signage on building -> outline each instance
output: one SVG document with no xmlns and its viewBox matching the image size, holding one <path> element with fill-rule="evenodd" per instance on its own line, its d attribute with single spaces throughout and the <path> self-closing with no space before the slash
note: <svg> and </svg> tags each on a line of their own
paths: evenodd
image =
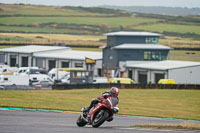
<svg viewBox="0 0 200 133">
<path fill-rule="evenodd" d="M 86 58 L 85 60 L 86 64 L 95 64 L 96 62 L 96 60 L 90 58 Z"/>
</svg>

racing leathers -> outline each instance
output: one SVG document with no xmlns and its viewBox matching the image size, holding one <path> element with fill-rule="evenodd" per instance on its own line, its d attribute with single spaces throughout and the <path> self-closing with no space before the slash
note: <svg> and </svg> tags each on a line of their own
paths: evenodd
<svg viewBox="0 0 200 133">
<path fill-rule="evenodd" d="M 85 109 L 84 111 L 88 111 L 94 106 L 100 102 L 100 100 L 105 99 L 107 99 L 109 97 L 114 97 L 110 94 L 111 93 L 107 91 L 103 93 L 102 94 L 102 95 L 97 97 L 97 99 L 93 99 L 91 102 L 90 106 Z M 118 97 L 116 97 L 114 98 L 118 101 L 116 101 L 118 105 L 119 100 Z"/>
</svg>

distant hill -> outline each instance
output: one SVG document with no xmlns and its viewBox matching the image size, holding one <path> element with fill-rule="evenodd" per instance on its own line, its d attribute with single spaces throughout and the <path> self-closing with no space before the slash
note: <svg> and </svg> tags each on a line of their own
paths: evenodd
<svg viewBox="0 0 200 133">
<path fill-rule="evenodd" d="M 146 13 L 135 13 L 128 11 L 118 9 L 95 7 L 87 7 L 55 6 L 29 5 L 19 4 L 0 4 L 0 44 L 53 44 L 56 42 L 60 42 L 72 45 L 76 44 L 81 45 L 91 45 L 100 46 L 104 45 L 106 41 L 104 33 L 120 31 L 145 31 L 159 33 L 165 35 L 161 40 L 161 44 L 174 47 L 187 47 L 200 48 L 200 16 L 195 15 L 179 16 L 174 16 L 178 14 L 168 15 L 164 15 L 154 14 L 150 12 Z M 162 13 L 165 9 L 164 7 L 156 12 Z M 80 40 L 78 35 L 85 39 Z M 65 35 L 72 35 L 76 37 L 70 37 Z M 145 11 L 145 8 L 140 9 Z"/>
<path fill-rule="evenodd" d="M 181 15 L 200 15 L 200 8 L 191 8 L 183 7 L 185 8 L 179 7 L 164 7 L 152 6 L 148 7 L 144 6 L 109 6 L 105 5 L 107 6 L 101 6 L 101 7 L 113 9 L 119 9 L 131 12 L 142 13 L 154 14 L 167 15 L 176 15 L 174 16 Z"/>
<path fill-rule="evenodd" d="M 49 6 L 37 5 L 13 4 L 1 4 L 0 2 L 0 17 L 17 16 L 17 17 L 21 16 L 38 17 L 112 17 L 129 16 L 132 14 L 128 12 L 129 11 L 111 9 L 107 8 L 93 7 L 84 7 L 78 6 L 80 7 L 64 6 Z"/>
</svg>

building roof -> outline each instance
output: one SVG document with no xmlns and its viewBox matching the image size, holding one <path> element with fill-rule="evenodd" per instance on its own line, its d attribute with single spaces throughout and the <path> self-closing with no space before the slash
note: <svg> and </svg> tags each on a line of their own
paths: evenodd
<svg viewBox="0 0 200 133">
<path fill-rule="evenodd" d="M 162 35 L 157 33 L 145 32 L 133 32 L 122 31 L 118 32 L 115 32 L 107 33 L 104 35 L 111 36 L 157 36 L 155 37 L 164 36 Z"/>
<path fill-rule="evenodd" d="M 123 45 L 119 45 L 112 48 L 115 49 L 154 49 L 165 50 L 169 50 L 173 48 L 170 48 L 170 47 L 157 44 L 121 44 Z"/>
<path fill-rule="evenodd" d="M 0 49 L 0 52 L 7 52 L 22 53 L 31 53 L 42 52 L 47 51 L 58 50 L 67 49 L 71 49 L 68 47 L 52 46 L 47 46 L 33 45 L 29 45 L 27 46 L 23 46 L 8 48 Z"/>
<path fill-rule="evenodd" d="M 126 66 L 129 68 L 135 68 L 144 69 L 159 70 L 164 70 L 175 69 L 187 67 L 200 66 L 200 62 L 184 61 L 167 60 L 166 60 L 165 61 L 153 62 L 149 63 L 137 64 L 132 65 L 130 64 Z"/>
<path fill-rule="evenodd" d="M 98 52 L 86 51 L 70 50 L 63 50 L 61 51 L 56 51 L 40 53 L 36 53 L 32 56 L 36 57 L 51 58 L 69 59 L 80 60 L 85 60 L 86 56 L 87 58 L 96 59 L 94 60 L 102 59 L 102 52 Z"/>
</svg>

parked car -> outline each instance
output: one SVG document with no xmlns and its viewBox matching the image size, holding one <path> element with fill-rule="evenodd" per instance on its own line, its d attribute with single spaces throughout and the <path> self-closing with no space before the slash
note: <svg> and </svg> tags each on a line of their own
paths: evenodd
<svg viewBox="0 0 200 133">
<path fill-rule="evenodd" d="M 158 84 L 175 84 L 175 81 L 172 79 L 160 79 L 158 82 Z"/>
<path fill-rule="evenodd" d="M 131 80 L 133 79 L 127 78 L 110 78 L 108 82 L 110 83 L 114 83 L 125 84 L 135 84 L 135 81 Z"/>
</svg>

